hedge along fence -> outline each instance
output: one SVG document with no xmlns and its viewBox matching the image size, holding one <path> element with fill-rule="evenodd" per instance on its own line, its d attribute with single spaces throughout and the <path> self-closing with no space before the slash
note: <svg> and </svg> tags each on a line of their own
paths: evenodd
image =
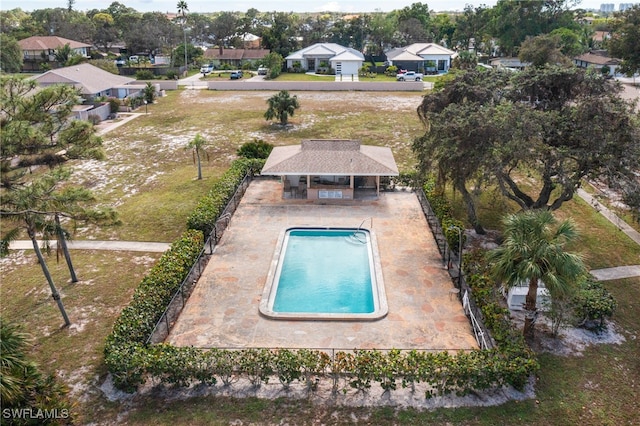
<svg viewBox="0 0 640 426">
<path fill-rule="evenodd" d="M 187 230 L 181 238 L 173 243 L 168 251 L 164 253 L 156 264 L 138 286 L 129 305 L 124 308 L 114 325 L 112 332 L 107 338 L 105 349 L 105 362 L 109 370 L 113 374 L 115 385 L 131 390 L 133 383 L 141 383 L 145 368 L 146 353 L 144 343 L 154 328 L 157 322 L 193 265 L 200 253 L 204 242 L 202 232 L 195 230 Z"/>
<path fill-rule="evenodd" d="M 133 300 L 117 320 L 105 348 L 105 361 L 117 388 L 133 392 L 148 379 L 165 384 L 187 386 L 196 383 L 213 386 L 219 382 L 230 386 L 242 376 L 257 386 L 276 377 L 286 390 L 294 381 L 302 382 L 311 392 L 315 389 L 319 380 L 332 380 L 333 390 L 346 392 L 350 388 L 364 392 L 377 382 L 386 391 L 396 390 L 398 386 L 414 388 L 417 383 L 427 383 L 426 398 L 453 393 L 460 395 L 507 385 L 521 389 L 539 366 L 525 346 L 516 344 L 489 350 L 460 351 L 456 355 L 445 352 L 359 350 L 333 352 L 333 357 L 324 351 L 312 349 L 268 349 L 254 348 L 238 350 L 216 349 L 202 350 L 190 347 L 177 347 L 166 344 L 149 345 L 145 343 L 155 324 L 199 253 L 203 243 L 202 231 L 209 233 L 245 174 L 256 170 L 257 162 L 238 161 L 234 163 L 227 173 L 216 182 L 210 192 L 199 204 L 189 219 L 190 230 L 165 253 L 136 291 Z"/>
<path fill-rule="evenodd" d="M 216 222 L 233 196 L 237 188 L 248 173 L 254 174 L 260 171 L 264 164 L 264 160 L 250 159 L 240 159 L 233 162 L 230 168 L 224 173 L 222 177 L 216 180 L 208 194 L 200 200 L 198 204 L 187 220 L 187 225 L 188 229 L 193 229 L 200 230 L 205 236 L 209 236 L 213 230 Z"/>
</svg>

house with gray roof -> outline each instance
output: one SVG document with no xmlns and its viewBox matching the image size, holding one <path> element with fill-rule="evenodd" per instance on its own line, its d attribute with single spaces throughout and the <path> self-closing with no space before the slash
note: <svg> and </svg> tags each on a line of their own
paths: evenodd
<svg viewBox="0 0 640 426">
<path fill-rule="evenodd" d="M 17 41 L 22 52 L 23 58 L 23 71 L 40 71 L 43 63 L 47 64 L 51 67 L 56 67 L 60 66 L 55 57 L 56 52 L 68 44 L 72 53 L 86 58 L 90 57 L 90 53 L 91 45 L 60 37 L 54 36 L 33 36 Z"/>
<path fill-rule="evenodd" d="M 379 196 L 381 177 L 399 176 L 398 168 L 390 148 L 377 146 L 364 145 L 358 140 L 303 140 L 300 145 L 274 147 L 261 172 L 262 175 L 280 176 L 283 183 L 283 197 L 288 197 L 314 200 L 325 199 L 352 199 L 361 197 L 365 194 Z"/>
<path fill-rule="evenodd" d="M 415 43 L 408 46 L 396 48 L 386 52 L 387 61 L 389 66 L 395 66 L 399 69 L 405 69 L 411 71 L 423 72 L 428 74 L 447 73 L 451 65 L 452 60 L 457 53 L 435 43 Z"/>
<path fill-rule="evenodd" d="M 364 61 L 364 55 L 360 52 L 354 49 L 345 47 L 335 43 L 317 43 L 292 53 L 285 58 L 287 69 L 294 69 L 299 68 L 308 72 L 322 72 L 329 73 L 330 70 L 334 70 L 336 75 L 357 75 Z"/>
<path fill-rule="evenodd" d="M 85 63 L 68 67 L 51 70 L 32 78 L 42 87 L 58 84 L 66 84 L 77 88 L 84 99 L 91 101 L 98 97 L 115 97 L 119 99 L 123 99 L 127 97 L 140 96 L 146 84 L 131 84 L 137 81 L 135 78 L 127 77 L 114 74 L 89 64 Z"/>
</svg>

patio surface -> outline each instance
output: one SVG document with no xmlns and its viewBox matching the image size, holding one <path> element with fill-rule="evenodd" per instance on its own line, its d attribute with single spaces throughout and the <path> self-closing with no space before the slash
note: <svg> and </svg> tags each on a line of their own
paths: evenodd
<svg viewBox="0 0 640 426">
<path fill-rule="evenodd" d="M 166 341 L 178 346 L 234 348 L 257 347 L 271 348 L 275 347 L 332 349 L 408 349 L 441 350 L 473 349 L 477 347 L 471 328 L 458 299 L 449 295 L 453 285 L 446 271 L 415 194 L 401 191 L 381 193 L 379 200 L 357 200 L 333 204 L 321 204 L 317 201 L 282 199 L 281 185 L 276 179 L 257 179 L 251 183 L 202 276 Z M 295 226 L 357 227 L 367 218 L 363 227 L 369 228 L 369 218 L 373 218 L 372 232 L 376 233 L 389 310 L 385 318 L 373 321 L 313 321 L 268 319 L 259 314 L 259 305 L 279 235 L 287 228 Z"/>
</svg>

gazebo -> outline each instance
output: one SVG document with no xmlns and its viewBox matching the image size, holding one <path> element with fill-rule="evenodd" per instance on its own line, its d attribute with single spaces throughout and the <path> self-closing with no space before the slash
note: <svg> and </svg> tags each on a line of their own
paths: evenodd
<svg viewBox="0 0 640 426">
<path fill-rule="evenodd" d="M 357 140 L 315 140 L 303 140 L 300 145 L 274 147 L 261 172 L 262 175 L 281 176 L 283 184 L 283 197 L 310 199 L 356 199 L 359 193 L 374 193 L 377 198 L 380 192 L 380 178 L 400 175 L 390 148 L 362 144 Z"/>
</svg>

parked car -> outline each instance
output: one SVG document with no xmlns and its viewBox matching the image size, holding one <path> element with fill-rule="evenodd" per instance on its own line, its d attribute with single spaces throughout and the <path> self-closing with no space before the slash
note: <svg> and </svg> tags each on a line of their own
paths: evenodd
<svg viewBox="0 0 640 426">
<path fill-rule="evenodd" d="M 129 62 L 134 63 L 138 63 L 139 61 L 139 56 L 135 55 L 133 55 L 129 57 Z"/>
<path fill-rule="evenodd" d="M 230 79 L 241 79 L 243 75 L 242 71 L 235 71 L 230 74 Z"/>
<path fill-rule="evenodd" d="M 268 71 L 268 68 L 260 66 L 257 71 L 258 75 L 267 75 Z"/>
<path fill-rule="evenodd" d="M 412 71 L 408 71 L 406 72 L 397 74 L 396 78 L 398 82 L 399 81 L 421 81 L 423 78 L 423 74 Z"/>
<path fill-rule="evenodd" d="M 126 63 L 126 62 L 122 57 L 118 57 L 115 61 L 116 66 L 120 67 L 125 65 Z"/>
<path fill-rule="evenodd" d="M 213 66 L 210 64 L 206 64 L 201 67 L 200 72 L 205 75 L 212 72 L 213 70 Z"/>
</svg>

